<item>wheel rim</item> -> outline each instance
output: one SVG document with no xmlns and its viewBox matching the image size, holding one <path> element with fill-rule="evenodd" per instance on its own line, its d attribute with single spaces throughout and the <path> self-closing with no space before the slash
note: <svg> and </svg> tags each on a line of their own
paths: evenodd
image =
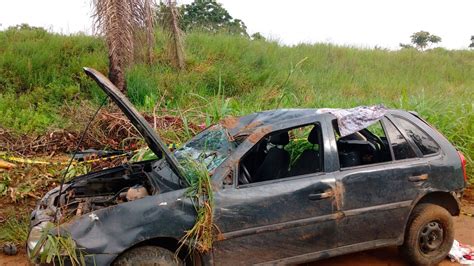
<svg viewBox="0 0 474 266">
<path fill-rule="evenodd" d="M 435 251 L 442 245 L 444 238 L 444 230 L 442 224 L 437 221 L 432 221 L 424 225 L 419 234 L 419 247 L 421 251 L 425 254 L 429 254 Z"/>
</svg>

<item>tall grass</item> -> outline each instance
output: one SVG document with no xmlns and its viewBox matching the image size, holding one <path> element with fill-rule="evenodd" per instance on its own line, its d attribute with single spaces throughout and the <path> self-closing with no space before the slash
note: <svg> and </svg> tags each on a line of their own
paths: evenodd
<svg viewBox="0 0 474 266">
<path fill-rule="evenodd" d="M 294 107 L 346 107 L 382 103 L 389 107 L 415 110 L 441 131 L 468 157 L 471 165 L 474 157 L 474 101 L 474 51 L 462 50 L 452 51 L 439 48 L 423 52 L 412 49 L 393 51 L 347 47 L 325 44 L 282 46 L 275 42 L 253 41 L 236 36 L 189 33 L 186 38 L 187 70 L 179 72 L 166 65 L 161 47 L 164 42 L 162 33 L 157 33 L 155 50 L 157 61 L 153 66 L 136 65 L 127 72 L 128 96 L 142 111 L 165 110 L 178 114 L 190 122 L 210 124 L 217 121 L 226 115 L 239 115 L 266 109 Z M 19 29 L 0 32 L 0 125 L 21 132 L 45 132 L 53 128 L 75 127 L 58 108 L 65 103 L 72 104 L 77 100 L 88 100 L 94 105 L 102 95 L 99 90 L 82 72 L 81 66 L 90 66 L 106 72 L 106 53 L 102 39 L 82 35 L 62 36 L 35 29 Z"/>
</svg>

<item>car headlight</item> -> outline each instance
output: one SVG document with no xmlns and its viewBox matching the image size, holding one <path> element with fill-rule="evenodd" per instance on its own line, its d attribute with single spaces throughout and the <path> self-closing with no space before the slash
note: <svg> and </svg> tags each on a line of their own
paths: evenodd
<svg viewBox="0 0 474 266">
<path fill-rule="evenodd" d="M 44 233 L 45 228 L 53 226 L 51 222 L 41 222 L 41 223 L 35 226 L 31 229 L 27 240 L 28 254 L 31 255 L 31 252 L 35 249 Z M 39 253 L 43 252 L 43 245 L 39 250 L 38 254 Z M 44 242 L 40 244 L 44 245 Z"/>
</svg>

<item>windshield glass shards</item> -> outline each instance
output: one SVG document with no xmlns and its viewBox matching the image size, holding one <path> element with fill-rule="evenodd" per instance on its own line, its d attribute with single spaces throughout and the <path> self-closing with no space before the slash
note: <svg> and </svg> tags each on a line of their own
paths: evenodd
<svg viewBox="0 0 474 266">
<path fill-rule="evenodd" d="M 230 142 L 224 128 L 220 125 L 214 125 L 197 135 L 177 150 L 176 150 L 174 154 L 180 163 L 187 160 L 194 160 L 205 166 L 208 171 L 211 172 L 221 164 L 232 152 L 236 146 L 235 142 Z M 186 167 L 187 163 L 182 163 L 182 166 Z"/>
</svg>

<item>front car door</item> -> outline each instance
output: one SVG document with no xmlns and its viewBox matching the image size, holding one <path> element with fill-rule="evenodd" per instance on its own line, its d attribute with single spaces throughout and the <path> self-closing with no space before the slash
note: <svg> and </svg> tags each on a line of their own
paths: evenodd
<svg viewBox="0 0 474 266">
<path fill-rule="evenodd" d="M 334 174 L 326 173 L 323 169 L 319 172 L 242 185 L 238 184 L 238 176 L 235 177 L 233 185 L 226 186 L 215 193 L 215 222 L 220 232 L 218 239 L 213 251 L 214 262 L 218 265 L 240 264 L 245 265 L 271 261 L 282 262 L 278 259 L 293 258 L 285 263 L 304 260 L 304 254 L 330 249 L 337 247 L 336 230 L 337 207 L 334 203 L 334 189 L 335 183 Z M 323 143 L 322 148 L 324 163 L 331 158 L 330 144 L 327 140 L 328 131 L 323 121 L 313 119 L 307 122 L 320 125 Z M 251 135 L 247 139 L 227 162 L 237 162 L 254 146 L 258 144 Z M 273 132 L 280 131 L 292 125 L 273 127 Z M 235 164 L 232 171 L 238 175 L 239 171 Z"/>
</svg>

